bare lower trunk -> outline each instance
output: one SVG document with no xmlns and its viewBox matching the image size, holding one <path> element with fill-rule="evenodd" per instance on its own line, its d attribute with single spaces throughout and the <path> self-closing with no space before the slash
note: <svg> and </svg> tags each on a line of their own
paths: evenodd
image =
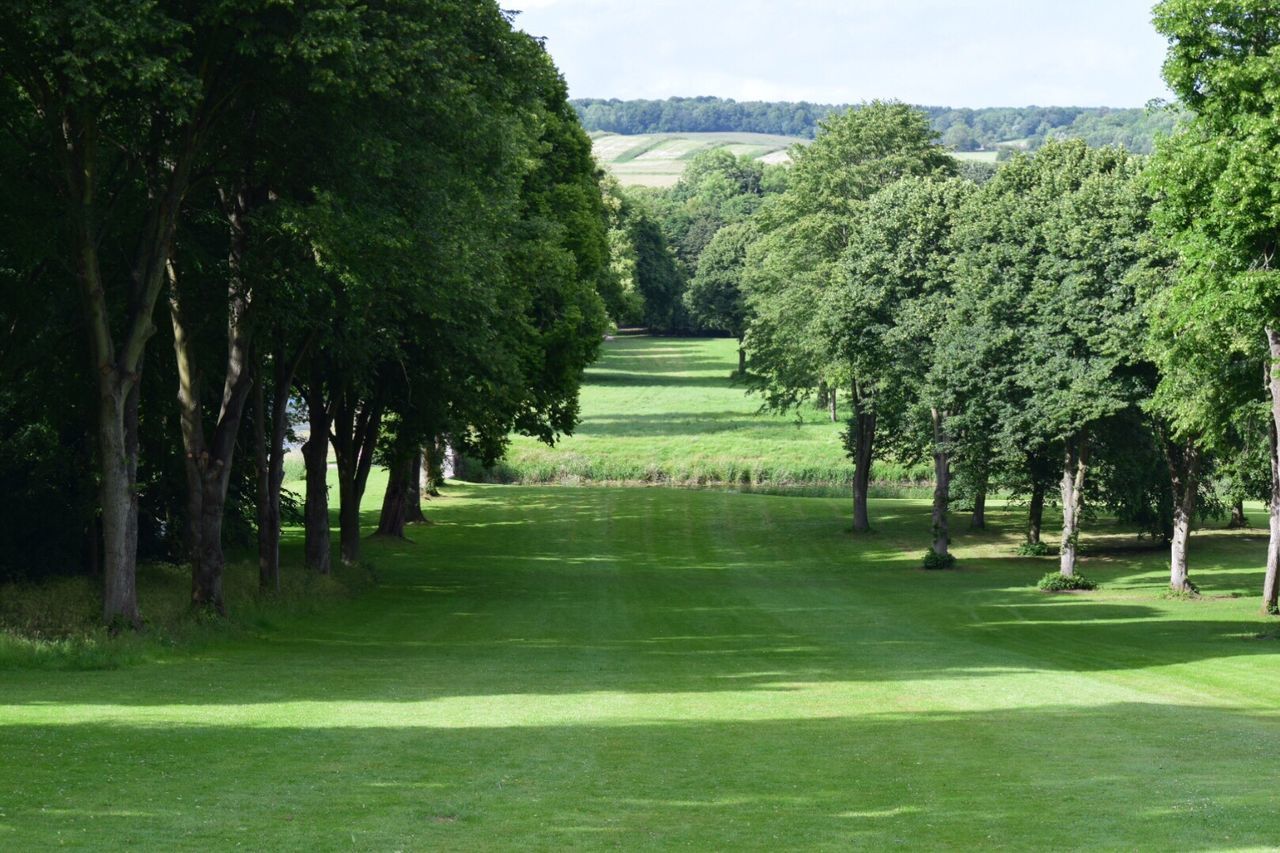
<svg viewBox="0 0 1280 853">
<path fill-rule="evenodd" d="M 988 477 L 985 470 L 980 476 L 974 499 L 974 504 L 970 524 L 970 530 L 986 530 L 986 524 L 985 513 L 988 488 Z"/>
<path fill-rule="evenodd" d="M 261 379 L 255 386 L 254 411 L 255 488 L 259 573 L 259 586 L 262 591 L 279 591 L 279 569 L 277 544 L 279 533 L 279 515 L 272 515 L 271 490 L 270 451 L 268 447 L 266 424 L 269 417 L 265 402 L 264 383 Z"/>
<path fill-rule="evenodd" d="M 1080 519 L 1083 503 L 1083 487 L 1088 464 L 1088 437 L 1082 432 L 1066 442 L 1061 487 L 1063 518 L 1062 540 L 1060 556 L 1060 572 L 1065 578 L 1074 576 L 1076 569 Z"/>
<path fill-rule="evenodd" d="M 1041 538 L 1044 506 L 1045 502 L 1045 485 L 1038 481 L 1033 484 L 1028 513 L 1027 542 L 1034 545 L 1041 543 Z"/>
<path fill-rule="evenodd" d="M 141 625 L 136 586 L 136 542 L 138 502 L 136 487 L 137 451 L 127 437 L 125 410 L 129 404 L 115 389 L 103 389 L 99 417 L 99 440 L 102 474 L 100 489 L 104 587 L 103 618 L 105 623 L 114 628 L 123 627 L 138 629 Z"/>
<path fill-rule="evenodd" d="M 1195 442 L 1188 442 L 1178 447 L 1167 445 L 1166 451 L 1169 461 L 1174 502 L 1173 529 L 1171 540 L 1170 585 L 1173 591 L 1185 592 L 1190 590 L 1188 575 L 1188 546 L 1197 498 L 1200 455 Z"/>
<path fill-rule="evenodd" d="M 1266 376 L 1271 402 L 1271 417 L 1269 425 L 1271 442 L 1272 486 L 1269 510 L 1269 521 L 1270 535 L 1264 581 L 1263 611 L 1276 614 L 1280 596 L 1280 445 L 1277 440 L 1280 435 L 1280 370 L 1276 369 L 1280 361 L 1280 332 L 1269 326 L 1266 330 L 1270 357 Z"/>
<path fill-rule="evenodd" d="M 835 423 L 839 421 L 838 406 L 838 390 L 833 386 L 830 391 L 827 401 L 828 407 L 828 411 L 831 422 Z"/>
<path fill-rule="evenodd" d="M 404 538 L 408 507 L 417 477 L 414 463 L 418 460 L 413 459 L 390 468 L 376 535 L 397 538 Z"/>
<path fill-rule="evenodd" d="M 873 457 L 876 422 L 876 416 L 866 400 L 860 398 L 856 381 L 852 385 L 851 403 L 854 411 L 854 423 L 850 426 L 854 433 L 854 455 L 855 467 L 853 487 L 853 527 L 855 532 L 866 532 L 870 530 L 868 507 L 868 497 L 871 465 Z"/>
<path fill-rule="evenodd" d="M 245 246 L 244 219 L 247 201 L 242 190 L 227 206 L 232 235 L 229 260 L 227 346 L 223 390 L 210 440 L 206 443 L 196 361 L 188 323 L 182 307 L 181 288 L 173 259 L 166 266 L 170 287 L 170 308 L 179 383 L 178 395 L 187 480 L 188 552 L 191 562 L 191 603 L 195 607 L 225 614 L 222 583 L 225 560 L 222 544 L 222 528 L 236 442 L 245 405 L 252 386 L 251 343 L 247 314 L 249 307 L 249 290 L 241 269 Z"/>
<path fill-rule="evenodd" d="M 1270 614 L 1277 614 L 1280 594 L 1280 443 L 1277 439 L 1277 428 L 1274 420 L 1269 426 L 1270 437 L 1272 486 L 1269 507 L 1269 538 L 1264 579 L 1263 602 L 1263 612 Z"/>
<path fill-rule="evenodd" d="M 741 340 L 739 338 L 738 355 L 738 368 L 737 373 L 741 376 L 745 376 L 747 371 L 747 362 L 746 353 Z"/>
<path fill-rule="evenodd" d="M 1230 518 L 1228 526 L 1229 529 L 1245 529 L 1249 527 L 1249 522 L 1244 512 L 1243 500 L 1237 499 L 1231 506 Z"/>
<path fill-rule="evenodd" d="M 332 431 L 339 487 L 340 553 L 344 563 L 353 564 L 359 562 L 361 533 L 360 520 L 360 504 L 364 493 L 381 424 L 382 410 L 381 396 L 377 394 L 370 400 L 359 400 L 348 390 L 337 399 Z"/>
<path fill-rule="evenodd" d="M 361 497 L 357 488 L 355 474 L 340 461 L 338 465 L 339 507 L 339 546 L 341 558 L 345 564 L 353 564 L 359 562 L 360 552 L 360 516 L 359 512 Z"/>
<path fill-rule="evenodd" d="M 308 569 L 323 574 L 331 572 L 331 537 L 329 517 L 327 474 L 329 446 L 329 417 L 321 387 L 317 382 L 308 388 L 306 400 L 309 411 L 309 424 L 310 434 L 302 449 L 306 466 L 306 494 L 304 514 L 305 536 L 305 562 Z"/>
<path fill-rule="evenodd" d="M 933 535 L 933 551 L 942 557 L 948 553 L 949 537 L 948 511 L 949 507 L 950 467 L 949 455 L 946 449 L 946 438 L 944 432 L 944 416 L 936 408 L 931 411 L 934 436 L 934 463 L 935 485 L 933 497 L 932 523 Z"/>
<path fill-rule="evenodd" d="M 192 583 L 191 602 L 194 607 L 208 609 L 225 616 L 225 605 L 223 595 L 223 576 L 225 561 L 221 538 L 226 494 L 225 477 L 213 472 L 203 478 L 198 552 L 192 567 Z"/>
<path fill-rule="evenodd" d="M 417 523 L 424 523 L 426 519 L 422 511 L 422 485 L 424 465 L 423 453 L 419 450 L 411 461 L 405 509 L 405 521 L 410 524 Z"/>
<path fill-rule="evenodd" d="M 440 495 L 439 489 L 444 483 L 444 469 L 445 453 L 443 439 L 438 437 L 424 450 L 423 491 L 427 496 L 436 497 Z"/>
</svg>

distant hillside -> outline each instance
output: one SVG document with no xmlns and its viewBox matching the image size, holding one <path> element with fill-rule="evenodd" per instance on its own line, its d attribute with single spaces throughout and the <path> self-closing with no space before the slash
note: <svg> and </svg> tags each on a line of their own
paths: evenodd
<svg viewBox="0 0 1280 853">
<path fill-rule="evenodd" d="M 597 160 L 619 179 L 624 185 L 662 187 L 674 185 L 691 159 L 700 152 L 723 148 L 739 156 L 745 156 L 770 162 L 785 162 L 788 158 L 786 152 L 792 145 L 808 143 L 808 139 L 790 136 L 737 132 L 733 133 L 686 133 L 627 135 L 608 133 L 592 133 L 594 149 Z"/>
<path fill-rule="evenodd" d="M 958 152 L 997 151 L 1001 146 L 1034 149 L 1051 137 L 1083 138 L 1091 145 L 1120 144 L 1138 153 L 1150 153 L 1156 137 L 1171 132 L 1178 115 L 1170 110 L 1052 107 L 960 109 L 922 106 L 947 146 Z M 657 100 L 577 99 L 573 103 L 587 131 L 628 135 L 652 134 L 743 133 L 812 138 L 821 119 L 833 112 L 850 108 L 846 105 L 827 105 L 804 102 L 745 102 L 709 97 Z"/>
</svg>

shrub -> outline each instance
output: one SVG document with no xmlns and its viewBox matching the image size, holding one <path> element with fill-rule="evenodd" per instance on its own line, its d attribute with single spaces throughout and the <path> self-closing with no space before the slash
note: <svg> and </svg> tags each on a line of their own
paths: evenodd
<svg viewBox="0 0 1280 853">
<path fill-rule="evenodd" d="M 939 554 L 932 550 L 925 552 L 922 563 L 925 570 L 945 570 L 953 568 L 957 560 L 952 553 Z"/>
<path fill-rule="evenodd" d="M 1031 542 L 1024 542 L 1017 547 L 1016 552 L 1017 556 L 1034 557 L 1042 557 L 1052 555 L 1052 549 L 1047 543 L 1041 542 L 1029 543 Z"/>
<path fill-rule="evenodd" d="M 1096 583 L 1079 574 L 1068 577 L 1064 576 L 1059 572 L 1050 572 L 1041 578 L 1037 585 L 1040 590 L 1048 592 L 1075 591 L 1090 591 L 1099 588 Z"/>
</svg>

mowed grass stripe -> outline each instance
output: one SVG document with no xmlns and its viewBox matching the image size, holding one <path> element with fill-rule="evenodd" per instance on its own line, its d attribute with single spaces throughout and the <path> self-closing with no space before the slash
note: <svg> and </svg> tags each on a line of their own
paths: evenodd
<svg viewBox="0 0 1280 853">
<path fill-rule="evenodd" d="M 1274 841 L 1271 806 L 1278 775 L 1270 747 L 1279 731 L 1275 642 L 1259 639 L 1253 599 L 1160 600 L 1156 552 L 1086 565 L 1108 585 L 1098 596 L 1043 596 L 1029 587 L 1045 563 L 1010 557 L 1018 513 L 995 508 L 995 533 L 957 538 L 962 571 L 930 574 L 916 569 L 912 555 L 926 547 L 928 515 L 923 501 L 876 501 L 877 533 L 860 540 L 845 532 L 845 501 L 666 489 L 470 487 L 428 506 L 435 526 L 413 530 L 414 543 L 370 543 L 383 585 L 350 605 L 258 636 L 127 670 L 85 673 L 7 672 L 0 707 L 0 839 L 16 850 L 57 843 L 86 848 L 227 846 L 401 849 L 791 846 L 1262 848 Z M 1196 537 L 1224 562 L 1260 561 L 1258 536 L 1214 531 Z M 1253 592 L 1244 571 L 1212 574 L 1211 595 Z"/>
</svg>

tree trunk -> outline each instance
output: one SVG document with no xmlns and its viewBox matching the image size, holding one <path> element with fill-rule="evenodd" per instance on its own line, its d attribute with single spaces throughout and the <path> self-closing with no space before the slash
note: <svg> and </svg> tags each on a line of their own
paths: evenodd
<svg viewBox="0 0 1280 853">
<path fill-rule="evenodd" d="M 866 532 L 870 530 L 868 507 L 868 497 L 871 465 L 873 456 L 876 421 L 876 416 L 868 402 L 859 395 L 857 382 L 853 381 L 851 392 L 851 403 L 854 413 L 854 423 L 851 428 L 854 433 L 854 447 L 855 467 L 853 487 L 853 527 L 855 532 Z"/>
<path fill-rule="evenodd" d="M 1188 576 L 1188 543 L 1197 499 L 1200 456 L 1197 444 L 1192 440 L 1177 444 L 1162 435 L 1162 441 L 1169 470 L 1174 505 L 1171 544 L 1170 573 L 1170 588 L 1176 592 L 1190 592 Z"/>
<path fill-rule="evenodd" d="M 975 494 L 972 514 L 969 526 L 971 530 L 986 530 L 985 515 L 988 486 L 988 474 L 984 467 L 980 474 Z"/>
<path fill-rule="evenodd" d="M 934 438 L 934 462 L 935 484 L 932 515 L 933 551 L 940 556 L 944 556 L 948 553 L 949 543 L 949 526 L 948 522 L 950 471 L 950 461 L 944 429 L 944 415 L 935 408 L 931 410 Z"/>
<path fill-rule="evenodd" d="M 331 536 L 329 516 L 327 474 L 328 466 L 330 418 L 325 402 L 322 383 L 314 377 L 304 396 L 309 412 L 309 436 L 302 449 L 306 466 L 306 496 L 304 514 L 305 536 L 305 562 L 308 569 L 323 574 L 331 572 Z"/>
<path fill-rule="evenodd" d="M 195 364 L 194 347 L 182 306 L 181 289 L 174 260 L 170 259 L 166 265 L 170 289 L 170 308 L 179 383 L 178 395 L 187 480 L 188 546 L 192 572 L 191 605 L 226 614 L 221 584 L 226 561 L 222 545 L 222 526 L 237 437 L 246 402 L 253 383 L 251 327 L 248 318 L 251 292 L 242 267 L 247 244 L 246 221 L 249 203 L 248 190 L 242 181 L 234 193 L 222 193 L 231 237 L 229 252 L 227 347 L 222 397 L 210 440 L 206 445 L 200 391 L 200 379 Z"/>
<path fill-rule="evenodd" d="M 739 339 L 738 344 L 738 368 L 737 372 L 739 376 L 745 376 L 747 371 L 747 358 L 742 339 Z"/>
<path fill-rule="evenodd" d="M 274 546 L 278 536 L 279 516 L 271 514 L 271 471 L 266 426 L 268 415 L 261 367 L 259 367 L 259 380 L 255 385 L 254 410 L 255 487 L 259 574 L 259 588 L 263 591 L 279 591 L 279 575 L 278 552 Z"/>
<path fill-rule="evenodd" d="M 1243 503 L 1243 499 L 1237 499 L 1232 503 L 1230 519 L 1228 526 L 1229 529 L 1245 529 L 1249 527 L 1249 522 L 1245 514 Z"/>
<path fill-rule="evenodd" d="M 831 422 L 835 423 L 839 421 L 838 408 L 838 391 L 836 387 L 832 386 L 828 395 L 827 401 L 829 418 Z"/>
<path fill-rule="evenodd" d="M 1062 543 L 1060 557 L 1060 572 L 1065 578 L 1074 576 L 1076 568 L 1080 518 L 1083 502 L 1083 487 L 1088 464 L 1088 435 L 1082 431 L 1074 439 L 1066 442 L 1061 488 L 1063 516 Z"/>
<path fill-rule="evenodd" d="M 272 393 L 269 413 L 265 408 L 265 371 L 259 371 L 262 375 L 258 385 L 258 407 L 260 423 L 257 439 L 258 449 L 258 495 L 257 506 L 259 581 L 261 591 L 280 591 L 281 493 L 284 476 L 285 440 L 290 424 L 288 409 L 291 389 L 299 366 L 314 340 L 314 334 L 306 338 L 290 359 L 281 348 L 272 355 Z"/>
<path fill-rule="evenodd" d="M 1280 515 L 1280 421 L 1280 370 L 1275 369 L 1280 362 L 1280 332 L 1270 326 L 1266 329 L 1270 357 L 1268 361 L 1266 377 L 1271 400 L 1271 417 L 1269 425 L 1271 440 L 1272 486 L 1269 510 L 1269 521 L 1270 535 L 1264 581 L 1263 602 L 1263 612 L 1275 614 L 1280 603 Z"/>
<path fill-rule="evenodd" d="M 113 377 L 109 375 L 100 379 L 99 443 L 102 472 L 100 489 L 104 587 L 103 620 L 114 629 L 122 627 L 140 629 L 142 622 L 138 606 L 136 584 L 136 546 L 138 499 L 136 488 L 137 453 L 136 440 L 130 442 L 125 426 L 131 393 L 121 394 Z"/>
<path fill-rule="evenodd" d="M 353 564 L 359 562 L 361 533 L 360 522 L 360 505 L 371 466 L 382 417 L 382 400 L 379 392 L 370 400 L 358 401 L 349 389 L 338 396 L 332 427 L 332 434 L 339 486 L 340 554 L 344 563 Z"/>
<path fill-rule="evenodd" d="M 391 466 L 389 470 L 387 487 L 385 491 L 378 526 L 375 535 L 396 538 L 404 538 L 409 503 L 415 490 L 413 484 L 417 479 L 415 467 L 416 457 L 403 463 Z"/>
<path fill-rule="evenodd" d="M 408 480 L 408 486 L 405 511 L 405 523 L 423 523 L 427 520 L 422 511 L 422 488 L 424 465 L 424 457 L 422 451 L 418 449 L 410 464 L 410 474 Z"/>
<path fill-rule="evenodd" d="M 1044 484 L 1039 481 L 1035 481 L 1032 486 L 1032 491 L 1028 514 L 1027 542 L 1033 545 L 1041 543 L 1041 537 L 1044 507 L 1046 494 Z"/>
<path fill-rule="evenodd" d="M 444 483 L 444 474 L 445 446 L 441 437 L 436 437 L 425 450 L 424 482 L 423 491 L 430 497 L 440 497 L 439 489 Z"/>
</svg>

